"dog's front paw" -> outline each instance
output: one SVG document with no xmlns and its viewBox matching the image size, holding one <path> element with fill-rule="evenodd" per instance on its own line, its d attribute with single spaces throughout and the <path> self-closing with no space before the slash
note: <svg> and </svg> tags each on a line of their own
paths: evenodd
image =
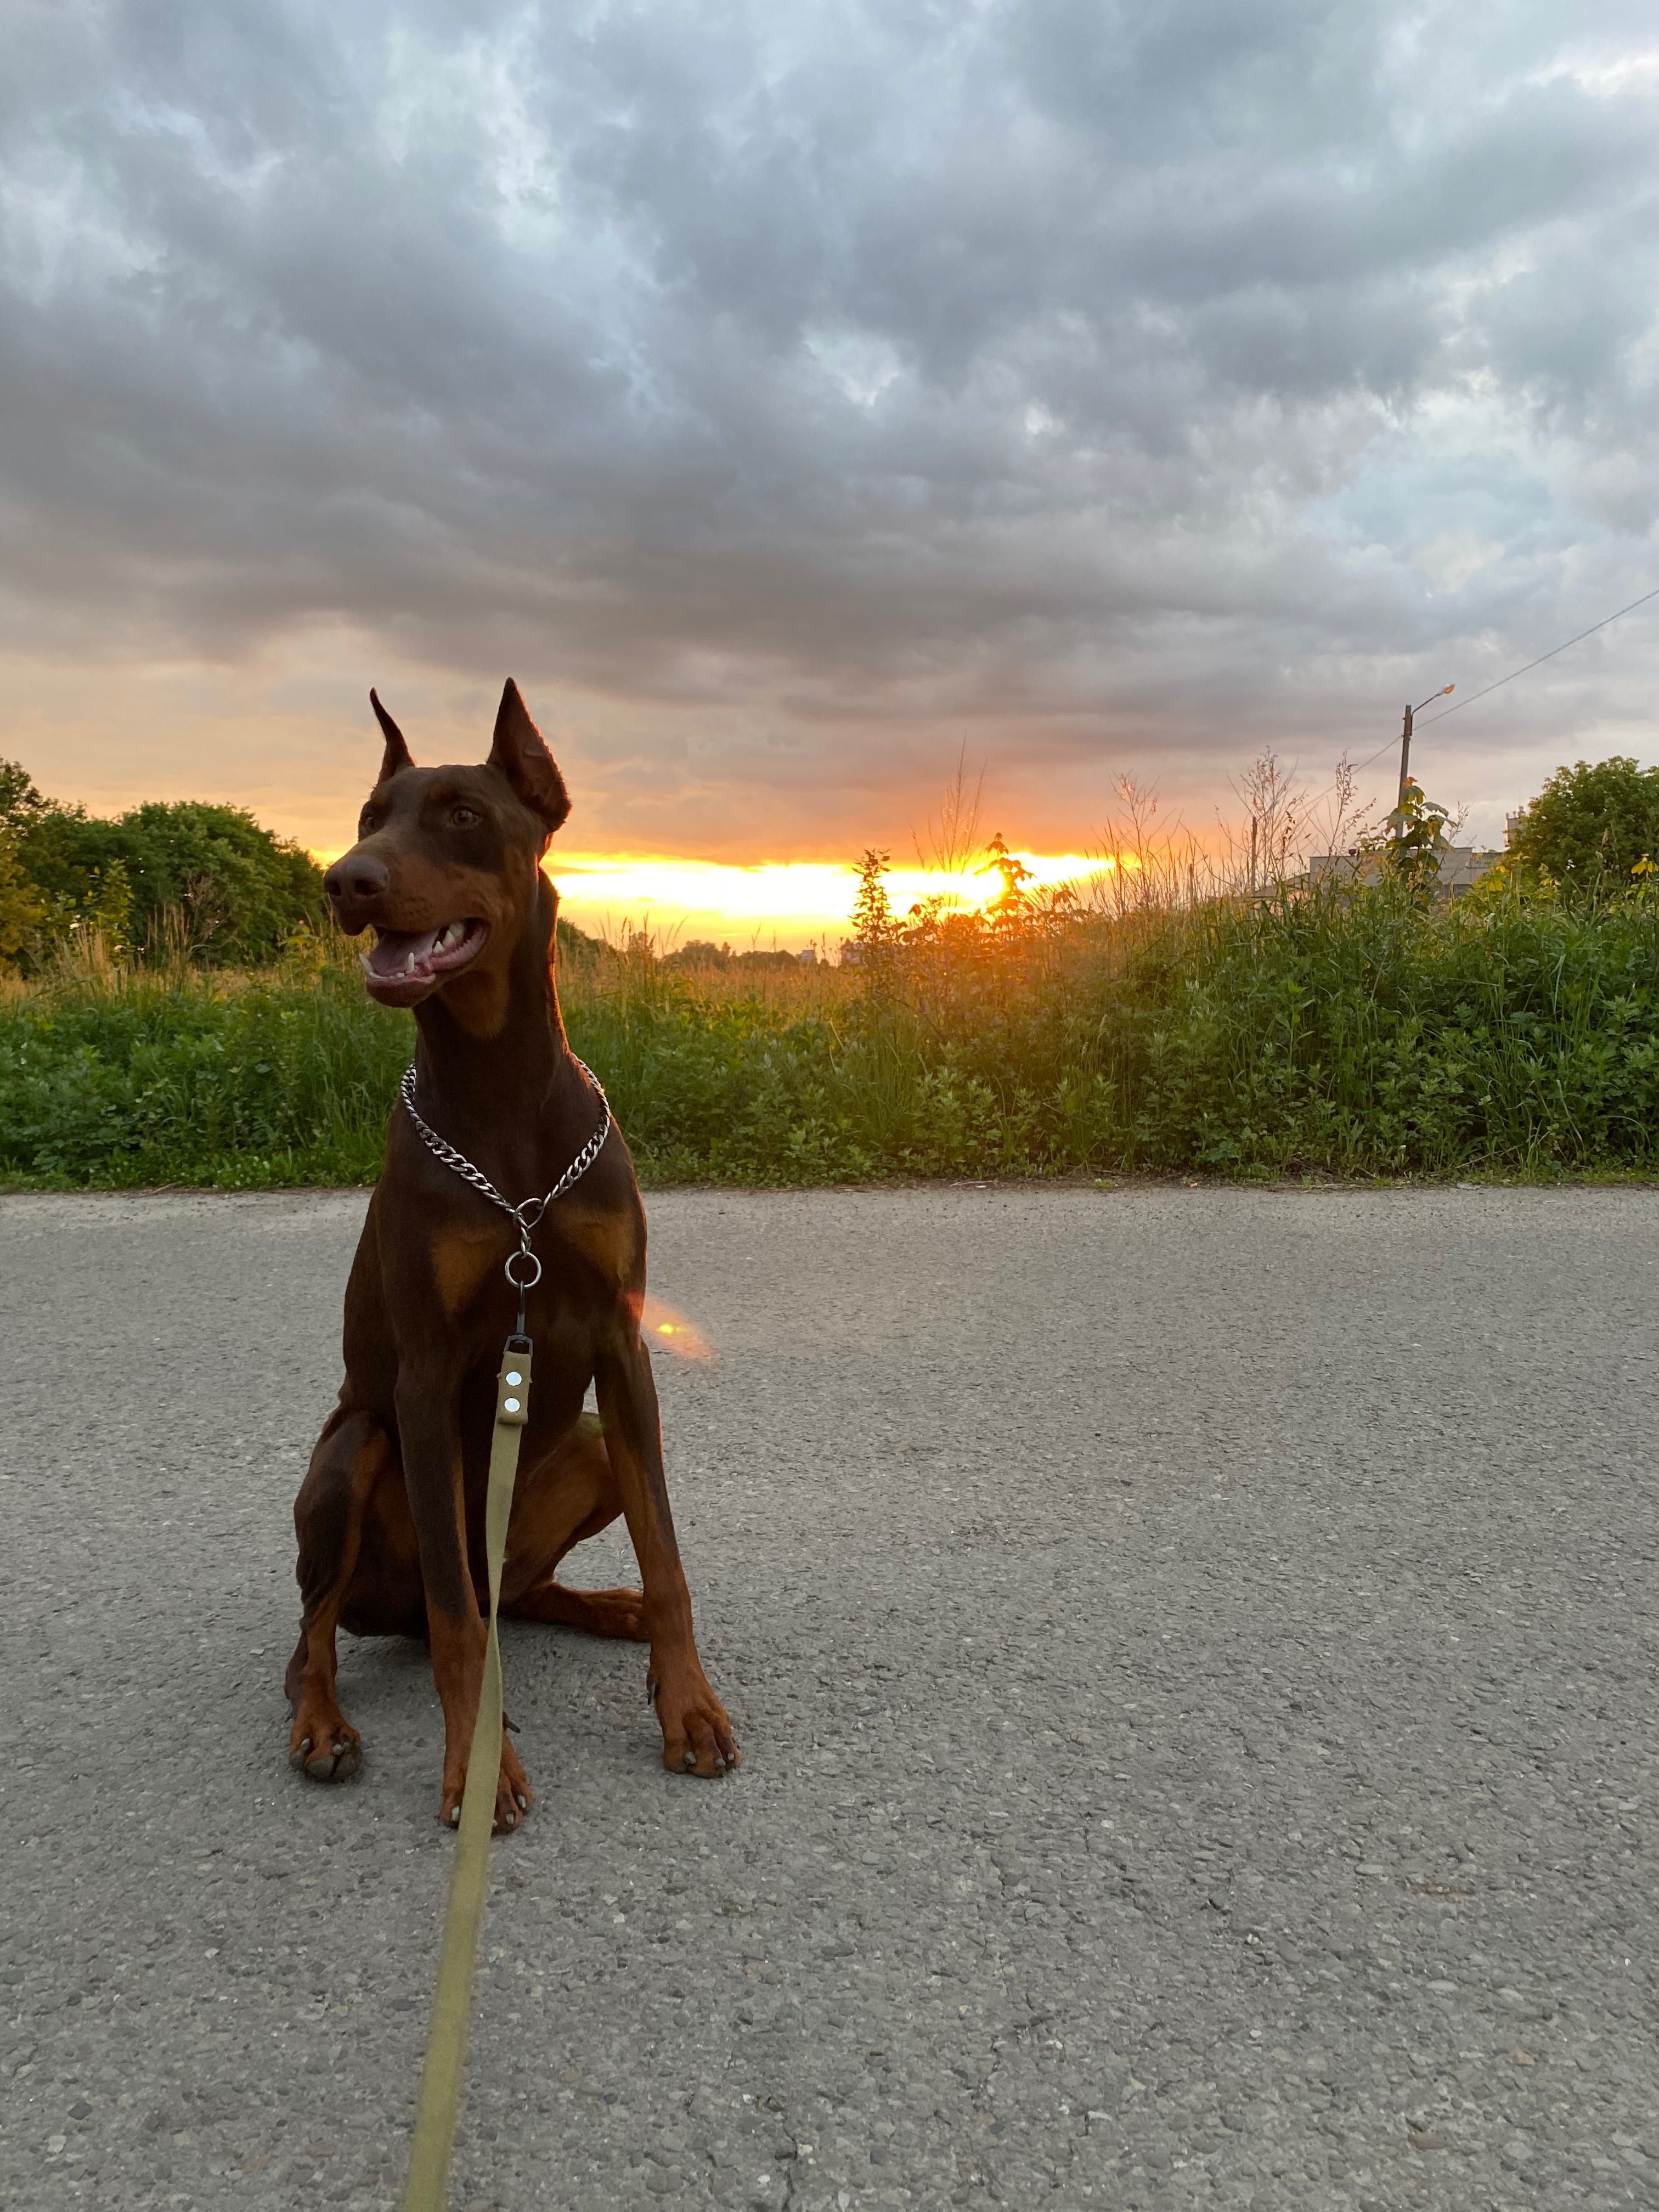
<svg viewBox="0 0 1659 2212">
<path fill-rule="evenodd" d="M 672 1772 L 690 1772 L 708 1779 L 738 1765 L 741 1756 L 726 1713 L 694 1657 L 690 1664 L 653 1665 L 647 1688 L 656 1705 L 664 1739 L 663 1765 Z"/>
<path fill-rule="evenodd" d="M 491 1830 L 496 1835 L 512 1832 L 523 1823 L 534 1802 L 534 1795 L 521 1762 L 510 1741 L 503 1742 Z M 459 1765 L 453 1770 L 446 1768 L 440 1816 L 442 1824 L 453 1827 L 459 1824 L 466 1778 L 465 1765 Z"/>
<path fill-rule="evenodd" d="M 346 1780 L 359 1771 L 362 1759 L 361 1736 L 343 1718 L 336 1705 L 302 1700 L 292 1723 L 289 1754 L 290 1765 L 305 1772 L 312 1779 L 326 1783 Z"/>
</svg>

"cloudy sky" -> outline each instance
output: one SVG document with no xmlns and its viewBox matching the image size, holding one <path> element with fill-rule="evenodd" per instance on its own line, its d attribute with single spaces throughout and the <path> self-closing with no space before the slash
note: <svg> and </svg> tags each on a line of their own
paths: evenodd
<svg viewBox="0 0 1659 2212">
<path fill-rule="evenodd" d="M 101 809 L 159 794 L 231 797 L 323 850 L 343 842 L 376 748 L 364 695 L 375 681 L 424 757 L 477 757 L 502 675 L 518 676 L 568 771 L 580 848 L 737 860 L 840 857 L 873 840 L 903 845 L 964 743 L 1011 842 L 1077 850 L 1130 769 L 1201 827 L 1241 764 L 1270 742 L 1314 784 L 1389 740 L 1402 702 L 1455 680 L 1460 698 L 1659 582 L 1659 42 L 1650 5 L 1364 0 L 896 0 L 568 6 L 11 0 L 0 106 L 0 750 Z M 1420 739 L 1422 777 L 1487 835 L 1557 761 L 1626 749 L 1655 759 L 1659 601 Z"/>
</svg>

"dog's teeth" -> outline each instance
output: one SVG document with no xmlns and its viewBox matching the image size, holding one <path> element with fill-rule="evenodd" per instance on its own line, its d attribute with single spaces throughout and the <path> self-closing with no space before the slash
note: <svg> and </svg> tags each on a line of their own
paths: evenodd
<svg viewBox="0 0 1659 2212">
<path fill-rule="evenodd" d="M 415 973 L 416 963 L 415 951 L 411 949 L 405 953 L 404 974 L 411 975 Z"/>
</svg>

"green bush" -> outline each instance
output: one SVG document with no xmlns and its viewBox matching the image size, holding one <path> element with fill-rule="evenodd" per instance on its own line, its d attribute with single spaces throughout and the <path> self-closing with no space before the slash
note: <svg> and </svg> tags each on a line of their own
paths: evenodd
<svg viewBox="0 0 1659 2212">
<path fill-rule="evenodd" d="M 320 870 L 307 853 L 264 830 L 240 809 L 196 802 L 153 802 L 107 822 L 74 809 L 55 808 L 19 838 L 19 857 L 23 869 L 58 911 L 73 919 L 116 924 L 125 940 L 138 950 L 167 951 L 170 930 L 194 960 L 215 966 L 252 966 L 271 961 L 298 927 L 319 927 L 325 909 Z M 111 884 L 125 886 L 125 896 L 112 915 Z"/>
<path fill-rule="evenodd" d="M 1629 886 L 1634 867 L 1647 856 L 1659 857 L 1659 768 L 1641 769 L 1632 757 L 1615 756 L 1601 762 L 1559 768 L 1519 817 L 1511 842 L 1512 859 L 1579 894 L 1597 895 Z"/>
<path fill-rule="evenodd" d="M 8 933 L 18 940 L 9 947 L 0 936 L 0 955 L 27 951 L 31 940 L 95 930 L 112 946 L 144 953 L 186 956 L 198 963 L 223 967 L 258 966 L 274 960 L 297 928 L 319 929 L 325 912 L 320 869 L 303 849 L 264 829 L 241 809 L 199 802 L 148 803 L 111 820 L 44 799 L 18 765 L 0 761 L 0 929 L 8 914 L 8 855 L 11 870 L 9 896 L 23 916 Z"/>
<path fill-rule="evenodd" d="M 564 1001 L 572 1044 L 603 1078 L 645 1177 L 805 1185 L 879 1178 L 1201 1170 L 1230 1176 L 1650 1172 L 1659 1141 L 1659 901 L 1642 891 L 1589 908 L 1517 892 L 1425 910 L 1401 885 L 1385 884 L 1110 918 L 1034 915 L 1028 925 L 911 931 L 864 969 L 690 972 L 641 959 L 584 954 L 564 963 Z M 138 973 L 0 997 L 0 1175 L 15 1182 L 85 1186 L 186 1181 L 229 1186 L 371 1180 L 413 1032 L 410 1019 L 370 1006 L 355 969 L 166 982 Z"/>
</svg>

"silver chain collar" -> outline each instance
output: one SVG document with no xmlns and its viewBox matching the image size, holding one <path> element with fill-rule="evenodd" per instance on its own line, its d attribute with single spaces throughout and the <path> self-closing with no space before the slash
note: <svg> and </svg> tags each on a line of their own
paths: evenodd
<svg viewBox="0 0 1659 2212">
<path fill-rule="evenodd" d="M 604 1088 L 584 1062 L 573 1054 L 569 1055 L 599 1098 L 602 1112 L 600 1123 L 556 1184 L 544 1195 L 512 1205 L 474 1164 L 436 1133 L 422 1118 L 415 1103 L 416 1064 L 409 1066 L 400 1085 L 400 1099 L 421 1138 L 436 1158 L 511 1217 L 520 1234 L 520 1249 L 509 1254 L 503 1270 L 518 1296 L 517 1340 L 524 1339 L 526 1293 L 542 1279 L 542 1263 L 531 1247 L 531 1236 L 552 1203 L 569 1189 L 595 1163 L 609 1136 L 613 1120 Z"/>
</svg>

